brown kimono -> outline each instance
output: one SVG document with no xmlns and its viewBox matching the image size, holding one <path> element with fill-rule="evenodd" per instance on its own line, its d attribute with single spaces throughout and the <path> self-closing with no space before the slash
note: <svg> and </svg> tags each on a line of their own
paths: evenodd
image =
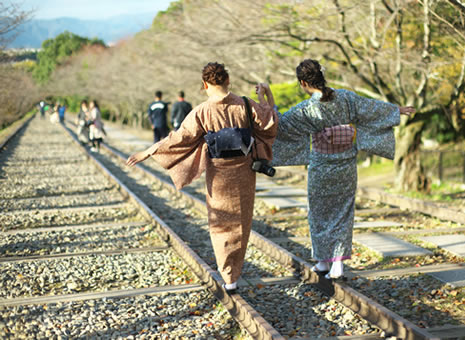
<svg viewBox="0 0 465 340">
<path fill-rule="evenodd" d="M 196 107 L 190 112 L 177 131 L 172 131 L 168 137 L 157 143 L 157 147 L 152 155 L 155 160 L 168 171 L 176 187 L 180 189 L 200 176 L 202 172 L 206 170 L 206 194 L 210 234 L 219 271 L 227 284 L 237 281 L 241 272 L 251 228 L 255 190 L 256 173 L 251 170 L 252 159 L 251 155 L 228 158 L 210 158 L 204 138 L 208 131 L 217 132 L 222 129 L 230 127 L 249 128 L 249 123 L 243 98 L 229 92 L 224 98 L 211 97 L 205 102 Z M 259 158 L 271 160 L 272 156 L 272 151 L 271 147 L 277 132 L 277 116 L 273 109 L 267 105 L 261 105 L 249 99 L 252 110 L 252 118 L 254 122 L 254 134 Z"/>
</svg>

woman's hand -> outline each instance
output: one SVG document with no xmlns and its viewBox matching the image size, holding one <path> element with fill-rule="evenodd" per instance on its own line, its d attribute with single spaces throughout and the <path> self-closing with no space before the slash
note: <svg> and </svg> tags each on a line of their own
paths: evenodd
<svg viewBox="0 0 465 340">
<path fill-rule="evenodd" d="M 150 153 L 146 152 L 148 151 L 146 150 L 139 152 L 132 155 L 127 159 L 126 164 L 126 165 L 131 167 L 137 164 L 138 163 L 143 161 L 150 157 Z"/>
<path fill-rule="evenodd" d="M 260 83 L 256 85 L 256 92 L 258 96 L 258 101 L 259 99 L 260 104 L 267 104 L 267 102 L 265 98 L 265 95 L 266 91 L 262 83 Z"/>
<path fill-rule="evenodd" d="M 415 108 L 411 106 L 407 106 L 405 107 L 399 106 L 400 115 L 401 114 L 409 116 L 411 113 L 415 113 L 416 111 L 416 109 Z"/>
<path fill-rule="evenodd" d="M 266 90 L 264 86 L 263 87 L 263 83 L 260 83 L 255 86 L 256 88 L 256 94 L 259 96 L 264 96 L 266 94 Z"/>
<path fill-rule="evenodd" d="M 256 85 L 256 92 L 258 96 L 260 103 L 266 103 L 272 107 L 276 106 L 275 105 L 274 98 L 270 88 L 269 84 L 265 83 L 260 83 Z M 266 99 L 265 101 L 265 97 L 266 95 Z"/>
<path fill-rule="evenodd" d="M 260 94 L 264 95 L 269 95 L 267 94 L 271 92 L 269 85 L 270 84 L 264 83 L 258 83 L 256 86 L 256 92 L 259 96 Z"/>
</svg>

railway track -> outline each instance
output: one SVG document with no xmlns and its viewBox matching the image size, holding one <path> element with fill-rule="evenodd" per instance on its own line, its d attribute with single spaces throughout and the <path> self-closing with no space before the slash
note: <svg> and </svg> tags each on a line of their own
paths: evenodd
<svg viewBox="0 0 465 340">
<path fill-rule="evenodd" d="M 346 285 L 336 284 L 333 285 L 311 272 L 309 264 L 289 251 L 272 242 L 261 234 L 271 238 L 275 238 L 280 235 L 284 235 L 288 236 L 281 227 L 275 228 L 271 225 L 264 223 L 255 223 L 254 228 L 260 232 L 253 231 L 251 237 L 250 243 L 262 251 L 276 261 L 286 267 L 292 268 L 305 283 L 316 285 L 319 289 L 343 304 L 351 308 L 367 319 L 381 326 L 387 332 L 384 334 L 395 334 L 403 338 L 409 338 L 434 336 L 417 327 L 411 323 L 388 310 L 374 301 L 358 293 Z M 166 181 L 165 175 L 159 172 L 160 168 L 154 163 L 150 163 L 149 167 L 139 166 L 140 172 L 155 181 L 161 182 L 175 194 L 176 192 L 172 184 Z M 205 203 L 202 201 L 203 195 L 199 190 L 203 186 L 198 183 L 183 194 L 192 204 L 205 212 Z M 127 158 L 127 154 L 123 154 L 110 146 L 105 148 L 119 157 L 122 162 Z M 309 254 L 310 250 L 297 244 L 292 244 L 291 247 L 293 252 L 297 251 Z M 276 219 L 280 216 L 272 216 Z"/>
<path fill-rule="evenodd" d="M 0 265 L 3 285 L 0 291 L 0 335 L 13 338 L 35 333 L 45 337 L 121 337 L 130 336 L 144 338 L 231 338 L 243 332 L 226 312 L 230 313 L 251 338 L 311 338 L 353 334 L 380 337 L 392 335 L 408 339 L 437 339 L 437 332 L 421 328 L 346 284 L 333 284 L 311 273 L 309 264 L 294 253 L 305 254 L 309 249 L 296 243 L 288 251 L 269 240 L 273 237 L 282 237 L 284 230 L 263 220 L 255 222 L 238 295 L 228 296 L 221 287 L 221 279 L 216 271 L 209 238 L 203 198 L 198 184 L 183 192 L 176 192 L 164 173 L 154 165 L 138 167 L 134 170 L 123 166 L 128 150 L 115 145 L 91 158 L 62 128 L 34 118 L 0 153 L 1 178 L 2 238 Z"/>
<path fill-rule="evenodd" d="M 84 150 L 77 145 L 63 128 L 35 118 L 0 151 L 1 218 L 0 268 L 0 338 L 123 338 L 132 336 L 147 337 L 156 334 L 160 337 L 183 336 L 206 338 L 237 331 L 237 325 L 225 309 L 217 308 L 218 302 L 202 285 L 186 263 L 171 246 L 155 231 L 153 219 L 141 213 L 142 209 L 130 199 L 129 194 L 96 163 L 90 161 Z"/>
</svg>

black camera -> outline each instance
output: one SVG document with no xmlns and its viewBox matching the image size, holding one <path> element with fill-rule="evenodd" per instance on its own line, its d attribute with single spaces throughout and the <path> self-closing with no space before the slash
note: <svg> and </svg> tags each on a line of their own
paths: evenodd
<svg viewBox="0 0 465 340">
<path fill-rule="evenodd" d="M 275 174 L 276 170 L 272 167 L 268 165 L 268 160 L 264 159 L 258 159 L 254 161 L 253 160 L 252 167 L 251 165 L 252 170 L 257 172 L 262 173 L 270 177 L 273 177 Z"/>
</svg>

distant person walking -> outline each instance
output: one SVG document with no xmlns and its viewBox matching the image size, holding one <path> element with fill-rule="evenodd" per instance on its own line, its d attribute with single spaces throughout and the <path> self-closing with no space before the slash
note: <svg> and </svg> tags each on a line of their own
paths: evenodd
<svg viewBox="0 0 465 340">
<path fill-rule="evenodd" d="M 192 105 L 189 102 L 185 101 L 185 93 L 181 90 L 178 95 L 178 101 L 173 104 L 171 112 L 171 122 L 173 126 L 174 130 L 178 130 L 181 124 L 185 118 L 192 109 Z"/>
<path fill-rule="evenodd" d="M 57 102 L 53 108 L 52 112 L 50 116 L 50 121 L 55 124 L 59 122 L 59 112 L 58 114 L 59 105 Z"/>
<path fill-rule="evenodd" d="M 90 140 L 92 144 L 91 151 L 94 152 L 99 152 L 101 143 L 104 137 L 104 133 L 103 124 L 100 111 L 99 106 L 96 100 L 92 100 L 89 104 L 89 134 Z"/>
<path fill-rule="evenodd" d="M 40 101 L 39 106 L 40 116 L 42 120 L 45 116 L 46 107 L 46 103 L 44 101 Z"/>
<path fill-rule="evenodd" d="M 162 91 L 155 91 L 155 99 L 149 106 L 148 110 L 148 114 L 152 127 L 154 135 L 154 143 L 155 143 L 166 137 L 168 135 L 169 129 L 168 131 L 167 121 L 168 103 L 162 101 Z"/>
<path fill-rule="evenodd" d="M 58 104 L 58 110 L 59 122 L 62 123 L 64 122 L 66 107 L 65 105 Z"/>
<path fill-rule="evenodd" d="M 88 117 L 89 114 L 88 103 L 86 100 L 82 100 L 80 107 L 80 110 L 78 114 L 76 123 L 77 125 L 76 133 L 80 142 L 83 144 L 87 144 L 89 141 L 89 134 Z"/>
</svg>

